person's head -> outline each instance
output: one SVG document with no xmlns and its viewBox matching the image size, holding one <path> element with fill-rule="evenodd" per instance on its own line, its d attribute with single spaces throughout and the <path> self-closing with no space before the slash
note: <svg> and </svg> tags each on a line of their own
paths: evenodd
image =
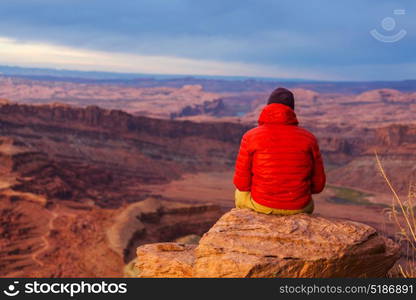
<svg viewBox="0 0 416 300">
<path fill-rule="evenodd" d="M 279 87 L 272 92 L 268 99 L 267 104 L 278 103 L 283 104 L 293 109 L 294 111 L 294 96 L 292 92 L 287 89 L 280 87 Z"/>
</svg>

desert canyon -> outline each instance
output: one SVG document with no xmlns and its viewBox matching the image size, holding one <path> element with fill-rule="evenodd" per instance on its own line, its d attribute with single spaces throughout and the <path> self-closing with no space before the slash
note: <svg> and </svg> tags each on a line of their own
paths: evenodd
<svg viewBox="0 0 416 300">
<path fill-rule="evenodd" d="M 170 249 L 184 253 L 185 261 L 195 246 L 172 243 L 191 237 L 195 244 L 205 232 L 215 232 L 216 222 L 233 207 L 233 167 L 242 134 L 253 127 L 270 91 L 279 84 L 293 89 L 296 99 L 296 110 L 301 126 L 310 130 L 317 136 L 325 161 L 328 182 L 324 192 L 315 197 L 317 218 L 337 218 L 367 224 L 355 228 L 357 240 L 369 238 L 374 227 L 379 237 L 374 245 L 382 244 L 384 238 L 396 239 L 397 229 L 389 214 L 393 196 L 377 168 L 375 153 L 379 155 L 391 182 L 401 196 L 406 197 L 412 190 L 416 174 L 416 82 L 387 83 L 296 83 L 183 78 L 167 80 L 140 79 L 134 80 L 94 80 L 0 76 L 0 277 L 113 277 L 130 276 L 137 247 L 144 246 L 138 256 L 151 256 L 153 250 L 144 244 L 161 243 L 169 260 Z M 209 234 L 199 241 L 199 249 L 209 263 Z M 392 247 L 384 255 L 390 263 L 399 257 Z M 293 274 L 301 274 L 302 265 L 295 265 Z M 406 251 L 402 250 L 402 261 L 406 261 Z M 251 277 L 264 275 L 262 269 Z M 381 268 L 377 276 L 389 271 Z M 329 248 L 324 256 L 332 255 Z"/>
</svg>

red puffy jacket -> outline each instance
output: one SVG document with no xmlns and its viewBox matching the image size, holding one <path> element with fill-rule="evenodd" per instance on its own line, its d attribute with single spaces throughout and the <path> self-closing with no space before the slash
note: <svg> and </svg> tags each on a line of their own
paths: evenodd
<svg viewBox="0 0 416 300">
<path fill-rule="evenodd" d="M 311 199 L 311 195 L 322 191 L 325 185 L 326 180 L 323 163 L 316 138 L 308 131 L 297 126 L 298 122 L 294 111 L 286 105 L 274 103 L 266 106 L 261 113 L 258 121 L 259 126 L 245 133 L 242 139 L 235 167 L 234 184 L 241 191 L 251 191 L 252 199 L 262 205 L 273 208 L 294 210 L 301 209 L 307 205 Z"/>
</svg>

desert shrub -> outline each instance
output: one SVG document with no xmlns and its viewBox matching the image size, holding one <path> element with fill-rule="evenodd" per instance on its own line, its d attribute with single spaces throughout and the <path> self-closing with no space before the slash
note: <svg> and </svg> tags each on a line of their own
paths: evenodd
<svg viewBox="0 0 416 300">
<path fill-rule="evenodd" d="M 397 240 L 402 246 L 402 251 L 407 259 L 407 263 L 397 265 L 397 267 L 403 277 L 409 277 L 416 278 L 416 200 L 416 183 L 410 183 L 407 197 L 404 199 L 398 195 L 385 171 L 377 153 L 375 153 L 378 168 L 392 193 L 393 197 L 392 204 L 390 208 L 389 217 L 393 219 L 397 227 L 397 235 L 396 233 Z"/>
</svg>

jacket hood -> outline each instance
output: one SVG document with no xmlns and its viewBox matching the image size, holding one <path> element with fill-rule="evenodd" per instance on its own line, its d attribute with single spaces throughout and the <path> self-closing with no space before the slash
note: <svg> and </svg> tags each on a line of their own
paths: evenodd
<svg viewBox="0 0 416 300">
<path fill-rule="evenodd" d="M 259 125 L 268 124 L 276 124 L 297 125 L 298 121 L 295 112 L 289 107 L 283 104 L 273 103 L 272 104 L 266 105 L 263 109 L 259 117 L 258 121 Z"/>
</svg>

